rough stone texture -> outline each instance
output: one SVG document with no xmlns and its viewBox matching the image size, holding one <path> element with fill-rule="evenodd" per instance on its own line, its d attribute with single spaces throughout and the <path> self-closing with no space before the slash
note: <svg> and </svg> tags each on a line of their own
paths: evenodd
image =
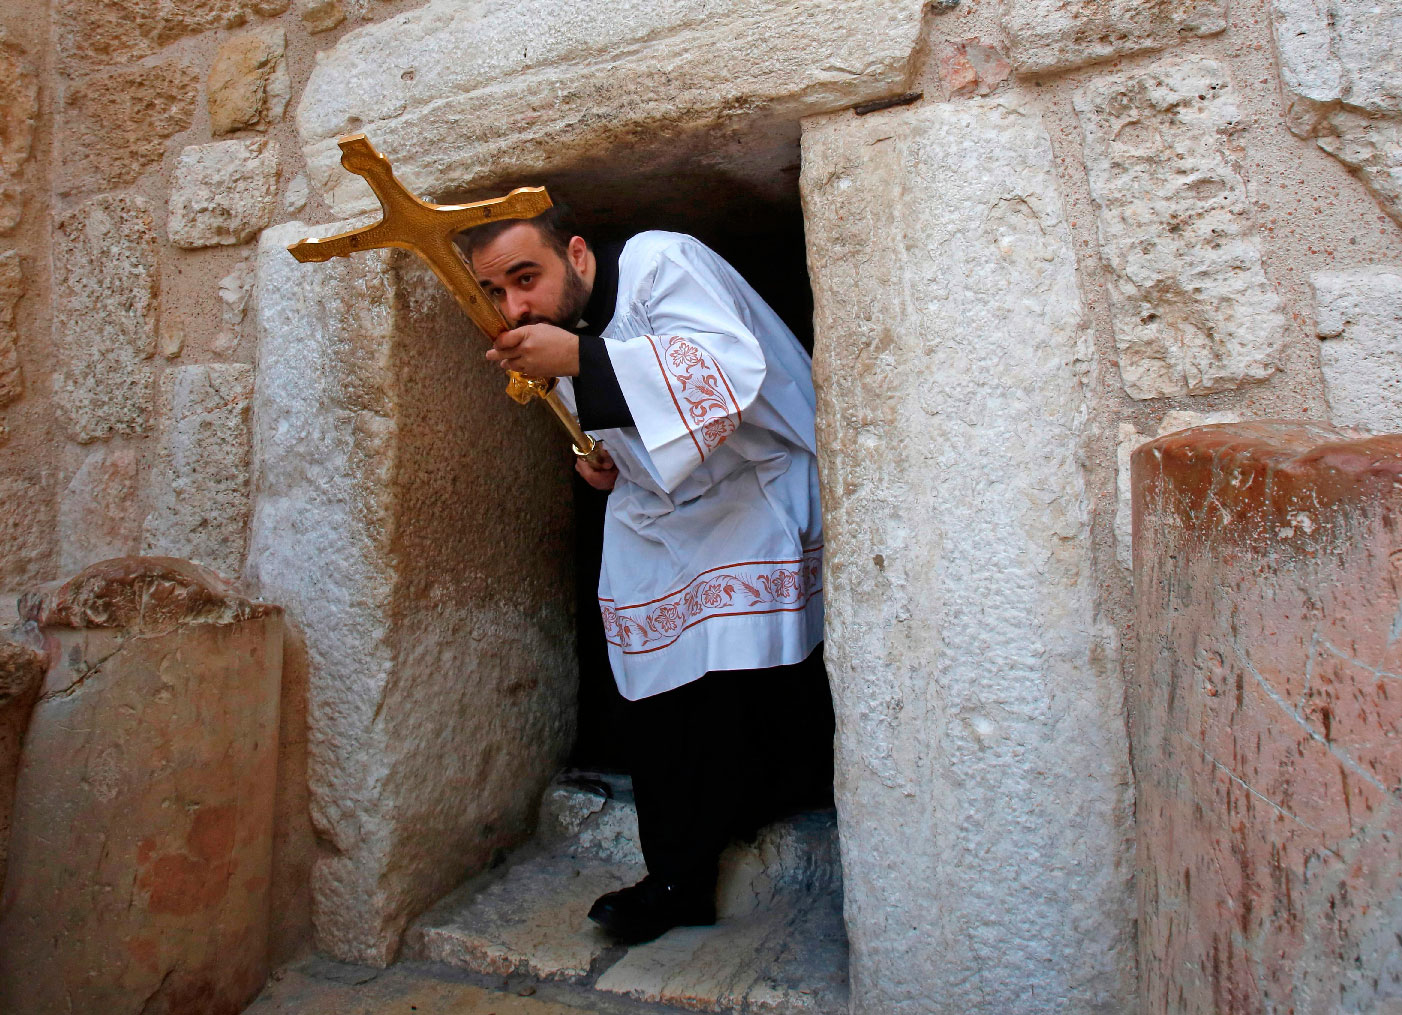
<svg viewBox="0 0 1402 1015">
<path fill-rule="evenodd" d="M 499 375 L 481 362 L 482 343 L 428 270 L 409 259 L 374 252 L 316 265 L 299 265 L 283 248 L 310 231 L 293 223 L 265 231 L 259 245 L 257 303 L 260 334 L 255 399 L 255 502 L 248 571 L 255 588 L 285 606 L 308 654 L 309 775 L 313 821 L 325 844 L 313 870 L 313 913 L 319 947 L 338 958 L 378 964 L 391 961 L 407 921 L 525 834 L 539 795 L 572 740 L 575 685 L 569 450 L 540 407 L 520 408 L 503 396 Z"/>
<path fill-rule="evenodd" d="M 52 660 L 32 714 L 16 786 L 9 866 L 0 913 L 0 1010 L 17 1015 L 72 1011 L 123 1013 L 193 1011 L 234 1015 L 256 995 L 267 975 L 268 890 L 277 748 L 278 681 L 281 667 L 281 624 L 278 610 L 234 597 L 216 577 L 182 561 L 129 557 L 89 569 L 59 588 L 26 599 L 21 610 L 40 627 Z"/>
<path fill-rule="evenodd" d="M 90 200 L 59 220 L 54 230 L 54 326 L 62 367 L 54 382 L 55 394 L 73 440 L 87 442 L 120 434 L 140 434 L 147 430 L 151 405 L 152 371 L 149 360 L 156 350 L 159 286 L 158 243 L 149 205 L 140 197 L 104 196 Z"/>
<path fill-rule="evenodd" d="M 9 232 L 19 223 L 23 209 L 24 191 L 22 173 L 31 151 L 38 108 L 38 81 L 32 65 L 21 47 L 7 40 L 3 28 L 0 28 L 0 235 Z"/>
<path fill-rule="evenodd" d="M 103 446 L 91 451 L 61 497 L 58 513 L 58 544 L 61 572 L 71 574 L 97 562 L 139 552 L 144 509 L 139 480 L 140 457 L 133 448 Z"/>
<path fill-rule="evenodd" d="M 0 408 L 17 400 L 23 393 L 24 387 L 22 370 L 18 352 L 18 334 L 16 324 L 16 307 L 24 292 L 24 280 L 19 252 L 13 250 L 0 251 Z"/>
<path fill-rule="evenodd" d="M 27 625 L 0 632 L 0 887 L 5 880 L 14 790 L 19 765 L 21 748 L 30 713 L 46 668 L 46 662 L 37 628 Z"/>
<path fill-rule="evenodd" d="M 1134 987 L 1129 867 L 1132 816 L 1122 689 L 1111 634 L 1097 622 L 1086 491 L 1079 460 L 1087 404 L 1080 378 L 1087 341 L 1069 232 L 1056 186 L 1050 140 L 1035 109 L 1009 92 L 993 96 L 805 123 L 801 187 L 815 308 L 815 374 L 827 547 L 826 659 L 837 713 L 837 794 L 854 1012 L 886 1015 L 1122 1011 Z"/>
<path fill-rule="evenodd" d="M 278 167 L 278 145 L 262 139 L 224 141 L 186 148 L 180 155 L 170 193 L 167 229 L 171 244 L 185 248 L 240 244 L 251 240 L 272 221 L 276 206 Z"/>
<path fill-rule="evenodd" d="M 255 281 L 254 259 L 250 257 L 242 262 L 219 282 L 219 293 L 222 304 L 221 319 L 223 326 L 213 341 L 214 349 L 222 354 L 228 354 L 237 346 Z"/>
<path fill-rule="evenodd" d="M 1402 669 L 1397 623 L 1402 600 L 1402 436 L 1355 440 L 1323 425 L 1278 422 L 1210 427 L 1160 439 L 1135 453 L 1136 662 L 1134 688 L 1134 759 L 1138 785 L 1141 1012 L 1394 1012 L 1402 1001 L 1402 897 L 1396 889 L 1402 878 L 1402 698 L 1396 692 Z"/>
<path fill-rule="evenodd" d="M 1117 562 L 1124 568 L 1132 569 L 1132 493 L 1131 470 L 1133 451 L 1154 438 L 1139 432 L 1133 423 L 1121 422 L 1118 433 L 1116 485 L 1117 505 L 1114 521 L 1114 530 Z M 1210 424 L 1241 421 L 1240 415 L 1227 411 L 1206 414 L 1188 411 L 1172 411 L 1164 416 L 1157 429 L 1157 437 L 1189 428 Z"/>
<path fill-rule="evenodd" d="M 1226 0 L 1042 0 L 1003 0 L 1002 24 L 1008 38 L 1012 60 L 1020 71 L 1033 72 L 1063 70 L 1134 53 L 1163 49 L 1188 38 L 1216 34 L 1226 29 Z"/>
<path fill-rule="evenodd" d="M 1269 376 L 1279 367 L 1285 331 L 1279 296 L 1263 272 L 1259 242 L 1245 185 L 1229 158 L 1228 139 L 1240 116 L 1225 67 L 1205 58 L 1159 64 L 1147 70 L 1095 80 L 1075 93 L 1074 102 L 1084 136 L 1088 179 L 1097 210 L 1102 259 L 1108 270 L 1108 288 L 1121 376 L 1129 396 L 1140 399 L 1228 390 Z"/>
<path fill-rule="evenodd" d="M 251 408 L 255 368 L 240 363 L 174 367 L 168 371 L 169 393 L 159 454 L 160 466 L 153 474 L 150 511 L 144 526 L 144 552 L 187 558 L 202 564 L 229 578 L 236 577 L 242 568 L 250 510 Z"/>
<path fill-rule="evenodd" d="M 1271 9 L 1280 74 L 1290 128 L 1301 137 L 1318 137 L 1319 146 L 1355 170 L 1386 212 L 1402 223 L 1402 58 L 1402 12 L 1394 4 L 1346 0 L 1274 0 Z"/>
<path fill-rule="evenodd" d="M 55 514 L 52 489 L 47 476 L 38 469 L 21 469 L 0 478 L 0 527 L 0 588 L 20 588 L 32 583 L 49 579 L 53 561 Z"/>
<path fill-rule="evenodd" d="M 947 99 L 990 94 L 1011 75 L 1012 67 L 1008 60 L 994 48 L 983 45 L 976 39 L 955 41 L 943 41 L 937 45 L 933 56 L 942 98 Z"/>
<path fill-rule="evenodd" d="M 781 0 L 721 0 L 703 5 L 586 0 L 542 18 L 534 7 L 499 0 L 434 0 L 422 8 L 348 34 L 320 56 L 297 111 L 311 184 L 343 215 L 375 206 L 365 183 L 341 169 L 335 137 L 362 128 L 417 193 L 438 195 L 551 167 L 595 167 L 601 151 L 626 151 L 630 168 L 661 161 L 691 171 L 698 160 L 772 188 L 792 159 L 792 127 L 796 118 L 906 91 L 920 27 L 920 5 L 898 0 L 854 4 L 840 0 L 814 0 L 799 7 Z M 757 122 L 773 126 L 773 152 L 760 140 Z M 746 145 L 729 144 L 743 124 Z"/>
<path fill-rule="evenodd" d="M 299 7 L 300 16 L 307 27 L 308 32 L 315 34 L 333 29 L 345 21 L 346 12 L 339 0 L 300 0 Z"/>
<path fill-rule="evenodd" d="M 55 177 L 62 187 L 92 189 L 126 186 L 162 162 L 168 139 L 191 126 L 198 101 L 201 80 L 194 70 L 181 64 L 169 62 L 160 64 L 125 67 L 81 80 L 64 91 L 63 131 L 60 136 L 61 157 L 55 164 Z"/>
<path fill-rule="evenodd" d="M 1402 432 L 1402 267 L 1379 267 L 1339 272 L 1320 272 L 1311 277 L 1315 296 L 1316 331 L 1321 338 L 1320 355 L 1331 420 L 1337 425 L 1360 427 L 1373 432 Z"/>
<path fill-rule="evenodd" d="M 284 59 L 286 41 L 284 31 L 275 26 L 235 35 L 220 46 L 207 78 L 207 98 L 211 133 L 216 136 L 244 129 L 263 130 L 282 119 L 290 94 L 290 81 Z"/>
<path fill-rule="evenodd" d="M 149 0 L 74 0 L 55 7 L 56 39 L 60 57 L 76 65 L 86 67 L 138 60 L 181 38 L 219 28 L 231 28 L 246 24 L 253 13 L 269 16 L 286 11 L 291 0 L 164 0 L 154 3 Z"/>
</svg>

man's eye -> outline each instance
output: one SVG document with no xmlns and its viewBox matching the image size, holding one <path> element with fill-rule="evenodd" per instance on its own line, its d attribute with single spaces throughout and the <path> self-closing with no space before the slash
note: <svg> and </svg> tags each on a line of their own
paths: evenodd
<svg viewBox="0 0 1402 1015">
<path fill-rule="evenodd" d="M 518 284 L 524 286 L 528 286 L 533 283 L 535 276 L 529 273 L 526 273 L 518 276 L 517 280 Z"/>
<path fill-rule="evenodd" d="M 504 288 L 499 287 L 494 287 L 489 290 L 489 296 L 495 300 L 499 300 L 503 298 L 505 294 Z"/>
</svg>

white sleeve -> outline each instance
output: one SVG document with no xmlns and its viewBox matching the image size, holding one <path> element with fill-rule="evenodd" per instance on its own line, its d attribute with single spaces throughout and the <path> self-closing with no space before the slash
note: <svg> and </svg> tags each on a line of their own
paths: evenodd
<svg viewBox="0 0 1402 1015">
<path fill-rule="evenodd" d="M 759 342 L 742 319 L 740 307 L 744 297 L 729 278 L 733 270 L 701 244 L 673 245 L 661 251 L 641 300 L 650 333 L 605 340 L 605 346 L 641 440 L 666 491 L 672 491 L 736 429 L 744 413 L 757 396 L 767 368 Z"/>
</svg>

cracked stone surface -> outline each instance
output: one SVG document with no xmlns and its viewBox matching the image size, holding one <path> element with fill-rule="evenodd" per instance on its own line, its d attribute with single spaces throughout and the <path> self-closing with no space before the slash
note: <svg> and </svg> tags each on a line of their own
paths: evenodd
<svg viewBox="0 0 1402 1015">
<path fill-rule="evenodd" d="M 209 72 L 206 91 L 211 133 L 216 136 L 244 129 L 264 130 L 281 119 L 290 96 L 290 82 L 284 59 L 286 43 L 285 32 L 279 27 L 266 27 L 234 36 L 221 45 Z"/>
<path fill-rule="evenodd" d="M 1160 63 L 1141 71 L 1096 79 L 1075 93 L 1074 104 L 1085 140 L 1088 180 L 1096 208 L 1102 260 L 1107 270 L 1112 324 L 1124 388 L 1132 398 L 1143 399 L 1229 390 L 1271 376 L 1280 366 L 1285 332 L 1280 297 L 1264 273 L 1252 208 L 1243 179 L 1235 168 L 1227 145 L 1240 120 L 1235 91 L 1225 66 L 1211 59 L 1193 59 Z"/>
<path fill-rule="evenodd" d="M 58 544 L 62 574 L 72 574 L 91 564 L 112 558 L 133 555 L 139 551 L 144 507 L 139 481 L 140 457 L 134 448 L 102 445 L 90 452 L 61 496 L 58 512 Z"/>
<path fill-rule="evenodd" d="M 203 1011 L 238 1011 L 259 992 L 267 974 L 268 896 L 272 842 L 282 638 L 280 611 L 236 597 L 212 575 L 182 561 L 131 558 L 90 568 L 61 587 L 23 599 L 21 613 L 41 629 L 52 660 L 33 708 L 15 788 L 4 910 L 0 914 L 0 1010 L 17 1015 L 67 1011 L 183 1010 L 194 997 Z"/>
<path fill-rule="evenodd" d="M 243 244 L 251 240 L 272 221 L 276 206 L 278 167 L 278 144 L 262 139 L 241 139 L 187 147 L 179 157 L 170 191 L 167 229 L 171 244 L 188 249 L 210 246 Z"/>
<path fill-rule="evenodd" d="M 1202 428 L 1157 439 L 1134 454 L 1135 539 L 1136 663 L 1131 694 L 1140 821 L 1137 828 L 1142 1012 L 1305 1010 L 1376 1012 L 1393 1010 L 1402 991 L 1402 956 L 1395 933 L 1401 924 L 1402 808 L 1396 793 L 1402 778 L 1402 643 L 1397 638 L 1402 592 L 1397 570 L 1402 551 L 1402 435 L 1358 438 L 1320 423 L 1243 423 Z"/>
<path fill-rule="evenodd" d="M 846 940 L 841 918 L 841 872 L 832 813 L 816 812 L 787 819 L 764 829 L 754 843 L 733 843 L 721 857 L 717 927 L 675 929 L 653 943 L 621 951 L 586 918 L 596 897 L 636 882 L 646 873 L 637 839 L 636 815 L 627 778 L 604 777 L 592 786 L 564 781 L 551 786 L 543 799 L 539 841 L 506 869 L 465 884 L 418 920 L 406 938 L 407 954 L 484 974 L 511 975 L 593 984 L 601 992 L 700 1011 L 838 1012 L 846 1010 Z"/>
</svg>

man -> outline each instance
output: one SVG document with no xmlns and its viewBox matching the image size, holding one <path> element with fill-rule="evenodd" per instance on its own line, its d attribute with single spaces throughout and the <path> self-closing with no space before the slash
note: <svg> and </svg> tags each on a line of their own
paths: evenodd
<svg viewBox="0 0 1402 1015">
<path fill-rule="evenodd" d="M 634 787 L 647 879 L 597 901 L 589 916 L 623 943 L 646 941 L 677 925 L 714 923 L 717 858 L 731 833 L 757 825 L 808 794 L 803 780 L 831 782 L 831 768 L 807 757 L 831 749 L 831 707 L 817 649 L 822 638 L 821 537 L 810 358 L 784 324 L 728 263 L 693 237 L 656 230 L 635 235 L 617 252 L 597 252 L 554 210 L 530 221 L 493 223 L 465 236 L 466 254 L 482 286 L 514 327 L 499 337 L 487 359 L 534 378 L 556 377 L 585 428 L 607 449 L 599 463 L 575 463 L 587 483 L 609 493 L 598 596 L 615 680 L 628 705 Z"/>
</svg>

